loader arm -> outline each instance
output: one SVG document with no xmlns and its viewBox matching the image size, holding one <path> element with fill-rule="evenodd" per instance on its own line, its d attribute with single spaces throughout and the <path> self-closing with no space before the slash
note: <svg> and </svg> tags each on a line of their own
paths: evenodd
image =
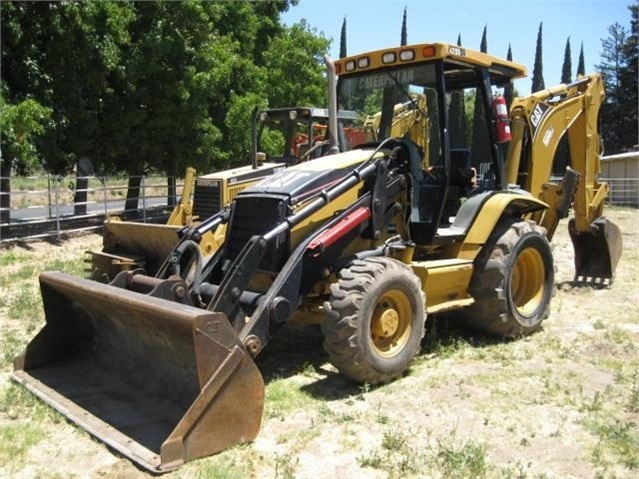
<svg viewBox="0 0 639 479">
<path fill-rule="evenodd" d="M 303 278 L 312 275 L 302 274 L 305 255 L 312 254 L 313 249 L 308 249 L 311 243 L 321 241 L 322 233 L 329 231 L 358 209 L 365 209 L 369 213 L 355 221 L 349 221 L 347 226 L 341 225 L 338 229 L 343 236 L 355 227 L 370 228 L 372 236 L 379 236 L 387 221 L 388 210 L 394 211 L 394 207 L 387 202 L 388 195 L 398 192 L 403 179 L 399 176 L 388 182 L 386 159 L 372 160 L 382 148 L 388 145 L 388 141 L 382 143 L 365 163 L 351 172 L 341 181 L 322 192 L 314 200 L 271 230 L 260 236 L 253 236 L 228 268 L 219 286 L 203 283 L 202 290 L 214 293 L 206 308 L 226 315 L 237 330 L 240 340 L 252 355 L 256 356 L 267 343 L 271 334 L 286 322 L 299 305 Z M 251 277 L 258 268 L 267 244 L 285 231 L 294 228 L 320 209 L 362 182 L 374 176 L 375 180 L 373 188 L 359 197 L 356 202 L 334 217 L 302 241 L 291 253 L 274 282 L 266 293 L 258 297 L 247 291 Z M 248 320 L 244 318 L 240 304 L 242 300 L 256 303 L 257 307 Z M 325 254 L 326 244 L 321 244 Z"/>
</svg>

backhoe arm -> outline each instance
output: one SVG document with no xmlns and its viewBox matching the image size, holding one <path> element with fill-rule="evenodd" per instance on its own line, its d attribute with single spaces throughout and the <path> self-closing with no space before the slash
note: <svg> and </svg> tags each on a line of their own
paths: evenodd
<svg viewBox="0 0 639 479">
<path fill-rule="evenodd" d="M 570 84 L 562 84 L 513 101 L 511 112 L 513 136 L 506 158 L 506 176 L 509 184 L 518 184 L 549 205 L 549 209 L 544 213 L 538 213 L 534 219 L 548 230 L 548 237 L 552 238 L 559 220 L 566 217 L 571 203 L 575 216 L 569 226 L 575 249 L 577 277 L 612 278 L 621 250 L 621 239 L 616 226 L 601 217 L 604 205 L 609 189 L 606 183 L 599 182 L 601 145 L 598 124 L 599 111 L 604 97 L 604 86 L 599 74 L 585 76 Z M 551 181 L 553 162 L 559 144 L 563 134 L 567 135 L 570 152 L 570 165 L 562 182 L 556 183 Z"/>
</svg>

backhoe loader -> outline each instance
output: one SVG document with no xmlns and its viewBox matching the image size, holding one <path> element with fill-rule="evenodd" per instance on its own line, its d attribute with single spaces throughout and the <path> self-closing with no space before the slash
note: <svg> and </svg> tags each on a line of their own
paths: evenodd
<svg viewBox="0 0 639 479">
<path fill-rule="evenodd" d="M 543 94 L 514 105 L 515 127 L 506 166 L 500 153 L 498 131 L 491 113 L 493 90 L 527 74 L 523 65 L 442 42 L 390 48 L 327 62 L 330 97 L 330 131 L 336 131 L 337 107 L 361 111 L 375 103 L 381 114 L 376 141 L 352 150 L 291 166 L 238 193 L 228 208 L 183 231 L 180 240 L 153 277 L 139 270 L 121 271 L 108 285 L 54 271 L 39 275 L 47 324 L 15 360 L 13 378 L 80 426 L 138 464 L 157 474 L 172 470 L 187 462 L 254 439 L 259 432 L 264 401 L 264 382 L 254 359 L 286 324 L 320 324 L 328 360 L 345 376 L 359 383 L 381 384 L 403 376 L 420 350 L 428 313 L 474 311 L 464 318 L 475 327 L 508 339 L 538 331 L 548 312 L 554 288 L 554 263 L 547 230 L 536 219 L 548 217 L 550 203 L 562 213 L 573 201 L 571 188 L 542 201 L 543 185 L 523 182 L 541 168 L 548 174 L 549 152 L 537 145 L 538 136 L 543 144 L 555 114 L 536 116 L 537 105 L 551 104 Z M 452 90 L 480 97 L 487 123 L 473 135 L 484 135 L 492 148 L 482 162 L 491 161 L 494 178 L 474 190 L 466 175 L 472 151 L 449 148 L 447 99 Z M 390 135 L 395 106 L 420 93 L 428 93 L 428 138 L 438 137 L 440 148 L 427 157 L 409 134 L 398 138 Z M 598 139 L 595 122 L 590 122 L 602 99 L 599 95 L 582 95 L 586 112 L 584 144 L 570 150 L 596 171 Z M 606 192 L 577 160 L 572 167 L 580 176 L 575 196 L 581 184 L 595 195 L 585 203 L 574 197 L 574 207 L 591 216 L 601 212 L 596 200 Z M 619 236 L 591 234 L 575 225 L 581 240 L 607 248 L 613 258 L 620 251 Z M 206 258 L 198 246 L 201 236 L 225 224 L 225 239 L 213 256 Z M 578 141 L 576 130 L 585 109 L 557 123 Z M 578 96 L 598 77 L 560 89 L 562 97 Z M 610 264 L 604 275 L 612 276 L 615 264 Z M 581 261 L 600 261 L 584 255 Z"/>
<path fill-rule="evenodd" d="M 328 118 L 328 110 L 324 108 L 308 107 L 287 107 L 253 111 L 251 124 L 252 142 L 251 161 L 249 165 L 198 176 L 194 168 L 187 168 L 181 198 L 165 224 L 142 223 L 122 220 L 115 215 L 104 222 L 102 251 L 88 251 L 84 261 L 89 265 L 86 271 L 91 279 L 109 283 L 119 271 L 144 268 L 148 274 L 153 275 L 178 242 L 181 229 L 199 222 L 218 212 L 228 205 L 240 191 L 286 167 L 328 153 L 328 142 L 325 124 Z M 357 119 L 356 112 L 338 111 L 339 126 L 336 144 L 340 151 L 345 151 L 353 145 L 365 141 L 363 134 L 358 135 L 357 129 L 349 128 Z M 209 255 L 218 249 L 224 239 L 225 227 L 221 227 L 202 236 L 200 247 L 205 255 Z"/>
</svg>

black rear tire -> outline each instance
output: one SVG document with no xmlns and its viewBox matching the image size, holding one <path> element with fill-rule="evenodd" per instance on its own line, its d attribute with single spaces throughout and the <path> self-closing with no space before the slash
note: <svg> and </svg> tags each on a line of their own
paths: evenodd
<svg viewBox="0 0 639 479">
<path fill-rule="evenodd" d="M 331 286 L 331 298 L 325 304 L 326 318 L 322 325 L 324 340 L 323 346 L 331 362 L 344 375 L 358 382 L 371 384 L 386 383 L 403 374 L 408 368 L 419 351 L 421 342 L 425 332 L 425 299 L 420 280 L 408 266 L 396 260 L 384 256 L 354 261 L 338 273 L 338 281 Z"/>
<path fill-rule="evenodd" d="M 467 324 L 482 331 L 505 338 L 512 338 L 530 334 L 539 329 L 543 320 L 548 317 L 550 309 L 550 301 L 554 293 L 554 262 L 550 245 L 546 237 L 546 230 L 532 221 L 528 220 L 513 224 L 502 234 L 488 243 L 485 252 L 479 255 L 476 262 L 474 275 L 471 281 L 469 291 L 475 300 L 474 304 L 462 311 L 462 316 Z"/>
</svg>

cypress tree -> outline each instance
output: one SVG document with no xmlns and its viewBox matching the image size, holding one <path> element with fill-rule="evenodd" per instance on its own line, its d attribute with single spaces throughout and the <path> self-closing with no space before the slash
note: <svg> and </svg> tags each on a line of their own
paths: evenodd
<svg viewBox="0 0 639 479">
<path fill-rule="evenodd" d="M 449 111 L 450 148 L 466 148 L 467 128 L 467 124 L 465 112 L 464 97 L 464 92 L 460 90 L 452 90 Z M 459 33 L 457 41 L 457 46 L 462 46 L 461 40 L 461 36 Z"/>
<path fill-rule="evenodd" d="M 504 91 L 504 96 L 506 100 L 509 111 L 514 97 L 514 86 L 512 81 L 509 81 L 507 85 L 505 86 Z M 509 44 L 506 60 L 511 61 L 513 60 L 511 45 Z"/>
<path fill-rule="evenodd" d="M 535 58 L 533 72 L 531 93 L 533 93 L 544 89 L 545 87 L 543 76 L 542 44 L 542 27 L 543 23 L 540 23 L 537 40 Z"/>
<path fill-rule="evenodd" d="M 442 165 L 441 152 L 441 143 L 440 130 L 439 115 L 435 114 L 429 114 L 430 122 L 430 134 L 428 148 L 428 159 L 429 165 Z M 437 94 L 435 90 L 431 88 L 425 88 L 426 103 L 429 109 L 433 112 L 439 111 L 439 108 Z"/>
<path fill-rule="evenodd" d="M 472 132 L 472 143 L 473 165 L 477 166 L 483 163 L 491 162 L 491 145 L 489 144 L 488 127 L 484 102 L 484 98 L 479 89 L 477 89 L 475 96 Z M 482 53 L 487 53 L 487 24 L 483 31 L 480 49 Z"/>
<path fill-rule="evenodd" d="M 566 167 L 570 165 L 570 150 L 567 135 L 564 135 L 558 144 L 553 163 L 552 172 L 558 175 L 562 175 L 565 173 Z M 568 84 L 572 82 L 572 74 L 570 41 L 570 37 L 568 37 L 566 44 L 564 59 L 562 68 L 561 83 Z"/>
<path fill-rule="evenodd" d="M 401 34 L 400 45 L 403 46 L 407 45 L 407 11 L 406 7 L 404 8 L 402 26 L 401 30 Z"/>
<path fill-rule="evenodd" d="M 482 38 L 480 46 L 480 51 L 484 53 L 487 53 L 487 25 L 485 25 L 483 31 Z"/>
<path fill-rule="evenodd" d="M 577 76 L 581 75 L 585 75 L 585 65 L 583 47 L 583 43 L 582 41 L 581 46 L 580 53 L 578 62 L 577 73 L 576 71 Z"/>
<path fill-rule="evenodd" d="M 561 83 L 567 84 L 572 82 L 572 64 L 571 55 L 570 38 L 569 36 L 566 43 L 564 59 L 562 69 Z"/>
<path fill-rule="evenodd" d="M 344 17 L 341 29 L 340 42 L 340 47 L 339 58 L 343 58 L 347 56 L 347 47 L 346 26 L 346 17 Z"/>
</svg>

